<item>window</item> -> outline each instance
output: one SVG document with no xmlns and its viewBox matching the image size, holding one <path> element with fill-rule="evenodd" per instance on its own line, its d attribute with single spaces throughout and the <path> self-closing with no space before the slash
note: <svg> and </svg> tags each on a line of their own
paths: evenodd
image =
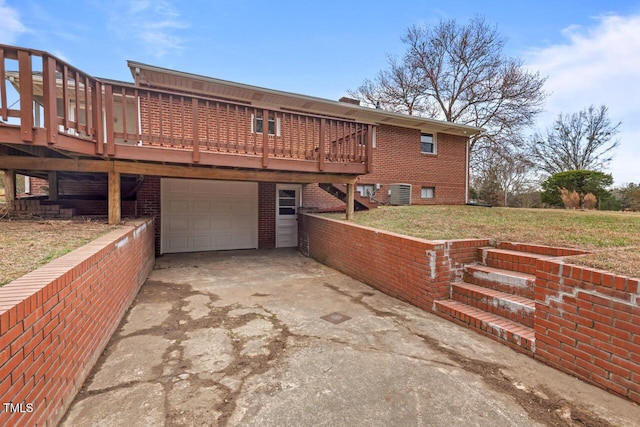
<svg viewBox="0 0 640 427">
<path fill-rule="evenodd" d="M 436 145 L 435 134 L 423 133 L 422 132 L 420 140 L 421 148 L 421 153 L 434 154 L 436 153 Z"/>
<path fill-rule="evenodd" d="M 270 114 L 268 120 L 268 134 L 273 135 L 280 136 L 281 132 L 281 123 L 280 118 L 276 118 Z M 261 112 L 259 112 L 255 115 L 251 113 L 251 132 L 254 133 L 254 122 L 255 124 L 255 133 L 259 134 L 263 133 L 263 116 Z"/>
<path fill-rule="evenodd" d="M 361 185 L 357 185 L 356 190 L 363 197 L 370 197 L 373 195 L 374 191 L 374 185 L 372 184 L 359 184 Z"/>
<path fill-rule="evenodd" d="M 421 198 L 426 199 L 433 199 L 435 195 L 435 188 L 433 187 L 422 187 L 421 190 Z"/>
</svg>

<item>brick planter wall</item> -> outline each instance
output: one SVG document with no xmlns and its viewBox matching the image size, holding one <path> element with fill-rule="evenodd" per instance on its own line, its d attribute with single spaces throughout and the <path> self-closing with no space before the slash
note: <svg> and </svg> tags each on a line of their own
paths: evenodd
<svg viewBox="0 0 640 427">
<path fill-rule="evenodd" d="M 152 220 L 136 220 L 131 225 L 120 227 L 84 246 L 0 288 L 0 405 L 0 425 L 9 426 L 55 425 L 61 418 L 105 347 L 153 266 L 154 262 L 154 230 Z M 13 413 L 4 404 L 14 404 Z"/>
<path fill-rule="evenodd" d="M 449 298 L 450 281 L 460 275 L 463 264 L 478 261 L 478 247 L 490 245 L 488 240 L 429 241 L 365 227 L 310 214 L 301 214 L 300 219 L 299 241 L 301 252 L 319 261 L 375 288 L 389 295 L 403 300 L 428 311 L 433 311 L 433 300 Z"/>
<path fill-rule="evenodd" d="M 538 260 L 537 265 L 535 295 L 536 303 L 535 326 L 536 348 L 535 357 L 549 365 L 628 398 L 640 403 L 640 292 L 639 279 L 616 275 L 608 272 L 580 266 L 567 264 L 560 260 Z"/>
</svg>

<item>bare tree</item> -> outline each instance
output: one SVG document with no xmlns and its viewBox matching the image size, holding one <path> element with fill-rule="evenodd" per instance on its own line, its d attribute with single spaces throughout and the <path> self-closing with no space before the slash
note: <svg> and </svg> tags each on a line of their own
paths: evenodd
<svg viewBox="0 0 640 427">
<path fill-rule="evenodd" d="M 536 179 L 533 173 L 534 169 L 534 164 L 524 152 L 508 147 L 504 147 L 497 150 L 487 151 L 477 162 L 478 181 L 482 186 L 492 188 L 494 193 L 501 192 L 501 197 L 497 194 L 493 195 L 494 203 L 501 198 L 501 203 L 504 207 L 509 205 L 510 196 L 530 188 Z M 484 188 L 484 193 L 487 193 L 488 189 Z"/>
<path fill-rule="evenodd" d="M 619 145 L 619 141 L 614 139 L 620 128 L 621 122 L 613 124 L 608 115 L 608 109 L 604 104 L 597 108 L 592 105 L 579 112 L 565 115 L 559 114 L 552 127 L 546 131 L 546 135 L 536 134 L 529 145 L 530 151 L 534 160 L 540 169 L 552 175 L 561 172 L 572 170 L 591 170 L 602 171 L 612 159 L 612 151 Z"/>
<path fill-rule="evenodd" d="M 481 146 L 488 147 L 520 140 L 514 137 L 525 127 L 531 125 L 535 117 L 541 110 L 546 94 L 543 90 L 545 79 L 537 73 L 531 73 L 523 67 L 521 60 L 505 56 L 503 52 L 505 41 L 494 26 L 487 24 L 483 18 L 476 17 L 466 25 L 458 25 L 455 20 L 446 20 L 433 27 L 421 26 L 410 27 L 403 38 L 407 50 L 402 63 L 391 61 L 389 70 L 382 71 L 374 81 L 366 81 L 363 86 L 350 94 L 373 104 L 378 101 L 388 106 L 402 105 L 405 112 L 436 118 L 458 123 L 483 127 L 488 131 L 470 141 L 472 150 Z M 411 76 L 407 79 L 399 79 L 396 71 L 402 71 L 401 76 Z"/>
<path fill-rule="evenodd" d="M 370 106 L 379 106 L 385 110 L 412 115 L 416 113 L 421 114 L 428 113 L 426 102 L 426 88 L 417 69 L 410 67 L 404 62 L 399 62 L 396 58 L 388 57 L 389 69 L 380 71 L 373 81 L 367 79 L 356 91 L 348 90 L 349 95 L 358 99 Z"/>
</svg>

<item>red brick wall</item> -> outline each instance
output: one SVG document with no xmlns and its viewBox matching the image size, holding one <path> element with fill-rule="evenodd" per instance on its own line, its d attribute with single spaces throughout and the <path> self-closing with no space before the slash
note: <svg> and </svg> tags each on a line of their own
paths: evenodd
<svg viewBox="0 0 640 427">
<path fill-rule="evenodd" d="M 146 217 L 150 217 L 154 219 L 155 254 L 160 255 L 161 215 L 160 177 L 156 176 L 145 176 L 142 184 L 137 193 L 137 214 Z"/>
<path fill-rule="evenodd" d="M 607 272 L 580 266 L 567 264 L 557 260 L 538 260 L 537 265 L 535 293 L 536 304 L 535 321 L 535 333 L 536 343 L 535 358 L 584 380 L 640 403 L 640 292 L 639 279 L 615 275 Z"/>
<path fill-rule="evenodd" d="M 361 184 L 379 184 L 383 185 L 376 198 L 382 200 L 387 200 L 388 194 L 388 185 L 394 183 L 407 183 L 412 184 L 412 204 L 465 204 L 466 154 L 466 144 L 467 138 L 444 134 L 437 134 L 437 154 L 420 154 L 420 130 L 402 128 L 391 126 L 377 126 L 377 146 L 374 150 L 373 167 L 373 173 L 361 176 L 359 180 Z M 421 189 L 423 187 L 435 187 L 435 199 L 421 199 Z"/>
<path fill-rule="evenodd" d="M 48 189 L 49 185 L 47 180 L 35 177 L 27 177 L 30 181 L 30 194 L 35 196 L 48 195 Z"/>
<path fill-rule="evenodd" d="M 33 412 L 11 413 L 3 409 L 0 413 L 0 425 L 9 426 L 55 425 L 61 418 L 99 357 L 154 264 L 152 224 L 150 220 L 139 220 L 132 226 L 121 227 L 70 253 L 0 288 L 0 403 L 32 404 Z"/>
<path fill-rule="evenodd" d="M 340 211 L 345 209 L 346 207 L 345 203 L 320 188 L 318 184 L 308 184 L 302 186 L 302 201 L 303 207 L 316 209 L 321 212 L 334 211 Z"/>
<path fill-rule="evenodd" d="M 259 196 L 258 229 L 258 245 L 260 249 L 266 249 L 275 248 L 276 244 L 276 227 L 275 223 L 276 195 L 276 184 L 269 182 L 260 182 L 258 190 Z"/>
<path fill-rule="evenodd" d="M 412 185 L 412 204 L 464 204 L 466 200 L 465 196 L 466 162 L 466 138 L 447 134 L 437 134 L 437 154 L 420 154 L 420 130 L 384 125 L 377 126 L 376 147 L 373 151 L 373 172 L 359 177 L 358 184 L 382 184 L 381 188 L 376 195 L 376 199 L 385 202 L 388 198 L 389 183 L 407 183 Z M 303 197 L 304 206 L 328 210 L 339 208 L 344 208 L 344 204 L 315 185 L 310 185 L 304 188 Z M 421 199 L 421 187 L 435 187 L 433 199 Z"/>
<path fill-rule="evenodd" d="M 304 213 L 300 218 L 300 228 L 299 232 L 300 250 L 305 254 L 319 261 L 375 288 L 389 295 L 403 300 L 428 311 L 432 311 L 433 300 L 449 298 L 450 281 L 460 275 L 463 264 L 478 261 L 478 248 L 489 244 L 489 240 L 461 240 L 442 243 L 428 241 L 383 231 Z"/>
</svg>

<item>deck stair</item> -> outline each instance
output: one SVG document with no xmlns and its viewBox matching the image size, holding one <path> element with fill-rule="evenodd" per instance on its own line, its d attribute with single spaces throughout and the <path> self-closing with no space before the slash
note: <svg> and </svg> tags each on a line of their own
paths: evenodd
<svg viewBox="0 0 640 427">
<path fill-rule="evenodd" d="M 322 189 L 340 200 L 346 203 L 347 197 L 347 193 L 346 186 L 342 184 L 321 183 L 319 186 Z M 371 202 L 368 198 L 362 197 L 359 192 L 355 192 L 354 199 L 355 207 L 354 205 L 354 210 L 359 211 L 368 210 L 376 208 L 378 206 L 376 204 Z"/>
<path fill-rule="evenodd" d="M 504 343 L 517 350 L 531 354 L 535 349 L 535 335 L 534 331 L 535 311 L 534 292 L 536 260 L 549 256 L 527 252 L 485 247 L 479 249 L 480 264 L 473 264 L 465 266 L 462 280 L 451 284 L 450 299 L 435 301 L 434 306 L 436 313 L 443 317 L 471 328 L 482 334 Z"/>
</svg>

